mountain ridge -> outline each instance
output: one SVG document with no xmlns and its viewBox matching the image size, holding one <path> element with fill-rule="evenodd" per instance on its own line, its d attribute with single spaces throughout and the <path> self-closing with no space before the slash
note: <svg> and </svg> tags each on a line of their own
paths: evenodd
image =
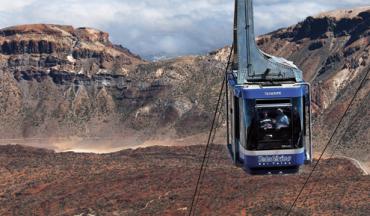
<svg viewBox="0 0 370 216">
<path fill-rule="evenodd" d="M 121 141 L 119 146 L 144 144 L 151 140 L 181 139 L 207 131 L 214 105 L 214 99 L 219 87 L 229 51 L 227 46 L 203 56 L 186 56 L 154 62 L 145 62 L 124 48 L 112 44 L 107 33 L 88 28 L 74 28 L 70 26 L 48 25 L 33 25 L 7 28 L 0 31 L 0 50 L 1 79 L 4 89 L 0 94 L 1 121 L 7 123 L 0 127 L 0 133 L 4 138 L 94 137 L 125 137 L 129 143 Z M 370 10 L 365 9 L 356 15 L 339 19 L 331 17 L 309 17 L 296 25 L 258 37 L 257 43 L 264 52 L 284 57 L 295 62 L 304 72 L 304 78 L 312 82 L 315 119 L 315 128 L 325 128 L 317 131 L 317 150 L 321 146 L 335 124 L 359 81 L 369 68 L 369 58 Z M 357 134 L 356 137 L 368 137 L 368 125 L 363 121 L 358 119 L 362 126 L 355 131 L 350 128 L 346 133 Z M 364 101 L 368 96 L 368 88 L 366 84 L 357 100 Z M 364 103 L 351 112 L 354 117 L 359 110 L 368 110 Z M 367 141 L 360 141 L 361 145 L 365 145 Z M 346 124 L 352 124 L 350 118 Z M 365 119 L 370 115 L 366 112 Z"/>
</svg>

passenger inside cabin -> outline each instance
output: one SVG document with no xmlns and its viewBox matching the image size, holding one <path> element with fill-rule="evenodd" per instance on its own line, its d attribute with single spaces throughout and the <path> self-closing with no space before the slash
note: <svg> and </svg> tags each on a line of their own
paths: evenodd
<svg viewBox="0 0 370 216">
<path fill-rule="evenodd" d="M 289 126 L 289 119 L 284 113 L 282 109 L 278 109 L 277 111 L 276 124 L 276 129 L 278 129 L 285 128 Z"/>
<path fill-rule="evenodd" d="M 266 112 L 263 112 L 263 117 L 261 121 L 260 122 L 260 127 L 265 130 L 270 129 L 272 129 L 273 125 L 273 122 L 271 118 L 269 117 L 268 112 L 264 111 Z"/>
</svg>

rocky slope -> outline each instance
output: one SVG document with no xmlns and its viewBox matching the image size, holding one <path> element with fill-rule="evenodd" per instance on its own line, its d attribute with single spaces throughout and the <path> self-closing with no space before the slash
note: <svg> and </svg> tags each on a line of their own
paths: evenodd
<svg viewBox="0 0 370 216">
<path fill-rule="evenodd" d="M 335 11 L 322 14 L 316 17 L 309 17 L 297 25 L 276 31 L 270 34 L 260 37 L 259 44 L 266 52 L 283 56 L 295 62 L 304 72 L 305 79 L 311 82 L 313 89 L 313 97 L 315 116 L 314 130 L 316 147 L 318 151 L 324 145 L 345 111 L 360 84 L 362 79 L 366 80 L 352 106 L 348 116 L 344 120 L 336 135 L 332 145 L 338 143 L 339 147 L 335 152 L 360 159 L 363 163 L 369 163 L 370 150 L 368 146 L 370 138 L 370 109 L 369 105 L 370 95 L 369 76 L 365 77 L 370 68 L 370 7 L 357 8 L 359 9 Z"/>
<path fill-rule="evenodd" d="M 135 150 L 127 150 L 111 154 L 99 155 L 94 154 L 56 153 L 47 150 L 27 148 L 19 146 L 0 146 L 0 215 L 187 215 L 200 166 L 202 146 L 182 147 L 153 147 Z M 201 195 L 196 209 L 197 215 L 285 215 L 303 183 L 311 167 L 307 166 L 302 170 L 300 175 L 270 176 L 251 176 L 231 163 L 224 145 L 216 146 L 213 149 L 208 168 L 201 189 Z M 369 202 L 370 176 L 363 176 L 360 170 L 346 160 L 323 161 L 307 186 L 291 215 L 367 215 L 370 210 Z"/>
<path fill-rule="evenodd" d="M 94 29 L 84 28 L 75 29 L 70 26 L 42 25 L 26 25 L 7 28 L 0 30 L 0 59 L 1 65 L 0 118 L 2 122 L 0 133 L 2 137 L 27 137 L 54 136 L 75 133 L 71 131 L 83 131 L 89 117 L 89 112 L 96 111 L 96 118 L 105 118 L 115 107 L 115 102 L 105 86 L 111 82 L 120 82 L 125 79 L 125 75 L 136 68 L 138 64 L 145 64 L 145 62 L 125 48 L 110 43 L 108 34 Z"/>
<path fill-rule="evenodd" d="M 218 88 L 220 76 L 224 63 L 210 56 L 186 57 L 153 63 L 145 62 L 122 47 L 114 45 L 109 42 L 107 33 L 85 28 L 74 29 L 69 26 L 43 25 L 27 25 L 7 28 L 0 31 L 0 61 L 1 65 L 0 118 L 3 123 L 0 127 L 0 136 L 5 138 L 64 137 L 72 136 L 83 137 L 125 137 L 130 144 L 142 142 L 160 132 L 176 137 L 189 135 L 205 129 L 208 125 L 209 115 L 208 110 L 213 107 L 212 89 Z"/>
<path fill-rule="evenodd" d="M 140 144 L 149 139 L 171 139 L 187 137 L 201 133 L 208 129 L 215 101 L 215 97 L 219 87 L 228 52 L 227 47 L 203 56 L 190 56 L 155 62 L 146 62 L 123 48 L 110 43 L 107 34 L 96 30 L 84 28 L 76 29 L 67 26 L 47 25 L 27 25 L 7 28 L 0 31 L 1 52 L 0 57 L 1 72 L 0 111 L 0 136 L 5 138 L 64 137 L 99 137 L 103 139 L 115 137 L 119 146 Z M 370 67 L 369 57 L 370 11 L 368 7 L 358 9 L 322 14 L 316 17 L 310 17 L 298 24 L 285 29 L 281 29 L 258 38 L 258 44 L 266 52 L 293 60 L 304 72 L 304 77 L 312 83 L 314 94 L 316 150 L 323 145 L 344 111 L 361 80 Z M 337 135 L 337 140 L 344 140 L 340 150 L 348 156 L 359 155 L 362 161 L 368 161 L 369 119 L 369 82 L 365 83 L 349 115 Z"/>
</svg>

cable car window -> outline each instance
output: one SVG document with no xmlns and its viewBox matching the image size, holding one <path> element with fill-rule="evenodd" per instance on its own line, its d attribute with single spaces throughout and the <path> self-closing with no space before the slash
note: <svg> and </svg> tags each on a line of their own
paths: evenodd
<svg viewBox="0 0 370 216">
<path fill-rule="evenodd" d="M 285 149 L 289 149 L 293 148 L 293 140 L 292 108 L 292 104 L 288 103 L 284 103 L 282 104 L 260 104 L 256 105 L 256 109 L 255 115 L 252 121 L 251 128 L 250 137 L 248 137 L 248 146 L 250 150 L 264 150 Z"/>
<path fill-rule="evenodd" d="M 255 110 L 248 115 L 250 119 L 247 129 L 247 150 L 266 150 L 289 149 L 301 148 L 303 146 L 302 133 L 302 123 L 303 119 L 302 100 L 300 97 L 287 100 L 282 100 L 277 102 L 272 100 L 262 101 L 257 100 L 254 104 L 249 104 L 249 110 Z"/>
</svg>

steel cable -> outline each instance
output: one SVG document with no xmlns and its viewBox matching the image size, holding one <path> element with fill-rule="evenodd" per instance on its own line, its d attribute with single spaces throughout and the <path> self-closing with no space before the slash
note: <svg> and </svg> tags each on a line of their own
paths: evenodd
<svg viewBox="0 0 370 216">
<path fill-rule="evenodd" d="M 233 50 L 232 46 L 230 51 L 227 64 L 223 78 L 222 85 L 220 90 L 216 107 L 213 117 L 211 128 L 209 132 L 207 142 L 202 161 L 196 185 L 193 196 L 192 197 L 192 201 L 190 207 L 188 216 L 189 215 L 190 216 L 195 212 L 196 204 L 198 200 L 199 192 L 201 185 L 203 181 L 204 173 L 208 165 L 208 160 L 210 152 L 209 153 L 211 142 L 213 141 L 212 137 L 213 137 L 214 130 L 216 130 L 215 126 L 216 124 L 217 116 L 219 113 L 221 102 L 222 97 L 224 90 L 226 82 L 227 82 L 225 74 L 226 74 L 229 68 L 232 54 L 232 48 Z"/>
<path fill-rule="evenodd" d="M 314 172 L 318 166 L 322 158 L 333 139 L 337 132 L 340 126 L 347 115 L 353 103 L 361 89 L 366 80 L 367 77 L 369 73 L 369 69 L 366 74 L 362 80 L 361 83 L 355 92 L 355 93 L 349 104 L 340 120 L 330 138 L 320 156 L 318 160 L 311 171 L 309 175 L 306 179 L 298 194 L 293 203 L 289 209 L 286 215 L 287 216 L 289 216 L 294 208 L 298 200 L 303 192 L 309 181 L 313 175 Z M 311 191 L 312 193 L 312 188 Z"/>
</svg>

